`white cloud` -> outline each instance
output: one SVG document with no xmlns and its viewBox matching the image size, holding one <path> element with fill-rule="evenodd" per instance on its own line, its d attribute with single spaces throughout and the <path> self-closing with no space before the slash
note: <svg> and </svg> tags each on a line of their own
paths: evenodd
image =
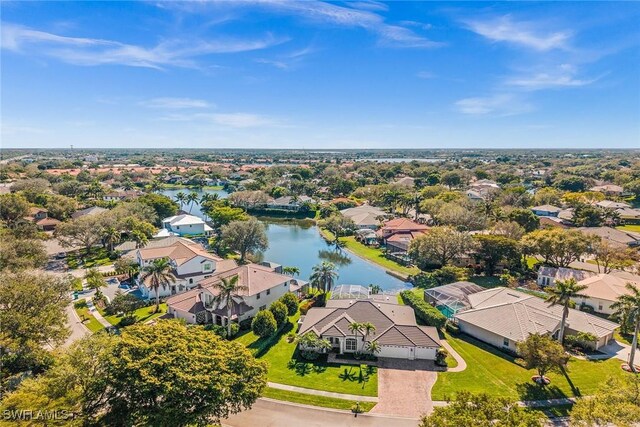
<svg viewBox="0 0 640 427">
<path fill-rule="evenodd" d="M 465 22 L 468 28 L 472 31 L 490 40 L 497 42 L 505 42 L 528 47 L 540 51 L 547 51 L 555 49 L 567 49 L 569 40 L 573 34 L 569 31 L 560 31 L 550 32 L 539 29 L 537 25 L 533 23 L 524 21 L 515 22 L 509 14 L 504 16 L 482 21 L 480 20 L 471 20 Z"/>
<path fill-rule="evenodd" d="M 482 116 L 486 115 L 505 116 L 515 115 L 525 113 L 532 110 L 532 106 L 513 94 L 503 93 L 485 97 L 474 97 L 461 99 L 455 102 L 455 106 L 460 113 L 471 115 Z"/>
<path fill-rule="evenodd" d="M 200 99 L 182 98 L 161 97 L 147 100 L 140 102 L 140 105 L 150 108 L 165 109 L 182 109 L 203 108 L 207 108 L 211 106 L 209 102 Z"/>
<path fill-rule="evenodd" d="M 432 73 L 428 71 L 421 71 L 416 74 L 416 75 L 418 78 L 425 79 L 432 79 L 436 77 L 435 74 Z"/>
<path fill-rule="evenodd" d="M 535 90 L 559 88 L 564 88 L 579 87 L 589 85 L 600 79 L 600 77 L 589 79 L 582 79 L 576 78 L 577 69 L 569 64 L 563 64 L 556 70 L 548 72 L 540 72 L 530 75 L 523 75 L 507 79 L 505 83 L 510 86 L 519 87 L 526 90 Z"/>
<path fill-rule="evenodd" d="M 237 128 L 244 128 L 268 126 L 274 125 L 275 123 L 272 119 L 258 114 L 242 113 L 222 113 L 211 115 L 212 120 L 216 123 L 222 125 Z"/>
<path fill-rule="evenodd" d="M 264 49 L 281 43 L 287 40 L 268 34 L 261 39 L 249 40 L 228 39 L 210 40 L 166 40 L 152 47 L 146 47 L 122 43 L 109 40 L 61 36 L 8 23 L 2 23 L 2 48 L 21 53 L 34 53 L 52 57 L 65 62 L 77 65 L 90 66 L 113 64 L 160 69 L 165 66 L 196 67 L 195 58 L 204 55 L 243 52 Z"/>
</svg>

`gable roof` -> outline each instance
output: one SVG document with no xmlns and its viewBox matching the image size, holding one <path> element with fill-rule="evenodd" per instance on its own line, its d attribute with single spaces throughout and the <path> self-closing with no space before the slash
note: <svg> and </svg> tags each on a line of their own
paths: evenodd
<svg viewBox="0 0 640 427">
<path fill-rule="evenodd" d="M 107 211 L 108 209 L 96 206 L 92 206 L 75 212 L 71 215 L 72 219 L 75 219 L 83 216 L 90 215 L 96 215 Z"/>
<path fill-rule="evenodd" d="M 404 230 L 414 231 L 425 230 L 430 228 L 426 225 L 418 223 L 406 218 L 396 218 L 388 221 L 382 226 L 381 230 L 389 232 Z"/>
<path fill-rule="evenodd" d="M 188 214 L 182 214 L 170 217 L 169 217 L 162 220 L 163 223 L 167 223 L 167 222 L 173 226 L 186 225 L 205 224 L 204 220 L 196 216 Z"/>
<path fill-rule="evenodd" d="M 610 227 L 581 227 L 577 229 L 586 234 L 595 235 L 607 240 L 612 243 L 621 246 L 625 245 L 632 246 L 640 244 L 640 234 L 628 231 L 621 230 Z"/>
<path fill-rule="evenodd" d="M 526 338 L 530 333 L 548 333 L 553 334 L 559 327 L 562 317 L 563 307 L 556 305 L 550 305 L 540 298 L 507 288 L 498 287 L 474 294 L 468 296 L 472 309 L 458 312 L 453 316 L 457 319 L 472 324 L 478 327 L 515 341 L 520 341 Z M 574 309 L 569 309 L 569 314 L 567 318 L 567 327 L 574 330 L 591 333 L 600 338 L 613 332 L 619 325 L 596 316 Z"/>
<path fill-rule="evenodd" d="M 297 285 L 298 281 L 290 276 L 285 275 L 274 272 L 270 267 L 254 264 L 247 264 L 213 274 L 212 276 L 200 282 L 201 287 L 206 290 L 215 295 L 216 294 L 215 287 L 223 278 L 228 278 L 238 275 L 238 284 L 248 287 L 247 290 L 240 292 L 240 296 L 251 296 L 287 282 Z"/>
<path fill-rule="evenodd" d="M 596 298 L 609 301 L 616 301 L 620 295 L 627 295 L 631 292 L 626 288 L 626 284 L 630 283 L 640 287 L 640 282 L 624 279 L 620 277 L 609 274 L 598 274 L 580 281 L 579 284 L 588 287 L 579 293 L 592 298 Z"/>
<path fill-rule="evenodd" d="M 199 244 L 185 239 L 175 241 L 172 245 L 138 249 L 139 257 L 143 260 L 150 260 L 160 258 L 169 258 L 175 262 L 177 266 L 181 265 L 198 256 L 214 261 L 222 261 L 222 258 L 208 252 Z"/>
<path fill-rule="evenodd" d="M 552 277 L 556 280 L 565 280 L 573 278 L 577 281 L 580 281 L 593 276 L 597 274 L 590 271 L 567 268 L 562 267 L 560 268 L 551 267 L 547 266 L 542 266 L 538 271 L 538 275 Z"/>
</svg>

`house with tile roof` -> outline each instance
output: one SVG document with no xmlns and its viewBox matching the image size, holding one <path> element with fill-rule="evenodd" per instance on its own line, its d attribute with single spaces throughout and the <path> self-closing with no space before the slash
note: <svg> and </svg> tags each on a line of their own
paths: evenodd
<svg viewBox="0 0 640 427">
<path fill-rule="evenodd" d="M 355 224 L 358 229 L 371 229 L 376 230 L 380 225 L 383 218 L 391 216 L 388 213 L 379 208 L 366 204 L 359 206 L 341 210 L 340 213 L 344 216 L 351 219 Z"/>
<path fill-rule="evenodd" d="M 593 308 L 596 312 L 609 315 L 615 312 L 611 307 L 617 300 L 619 296 L 631 294 L 625 284 L 630 283 L 640 288 L 640 276 L 635 280 L 631 280 L 610 274 L 598 274 L 587 278 L 578 282 L 579 286 L 580 284 L 588 287 L 579 293 L 584 296 L 572 299 L 578 306 L 583 305 L 587 305 Z"/>
<path fill-rule="evenodd" d="M 332 351 L 342 354 L 361 352 L 366 350 L 368 342 L 377 342 L 380 346 L 379 357 L 399 358 L 412 360 L 417 359 L 435 360 L 440 343 L 437 330 L 432 327 L 417 325 L 414 311 L 411 307 L 388 302 L 365 300 L 340 299 L 335 300 L 328 300 L 325 307 L 315 307 L 310 309 L 304 317 L 300 319 L 301 325 L 298 334 L 312 333 L 322 339 L 326 339 L 331 343 Z M 355 322 L 361 323 L 370 322 L 375 326 L 375 330 L 368 335 L 361 333 L 354 333 L 349 329 L 349 325 Z"/>
<path fill-rule="evenodd" d="M 601 227 L 579 227 L 577 230 L 581 231 L 582 233 L 600 237 L 601 239 L 606 241 L 613 246 L 618 248 L 635 247 L 640 247 L 640 233 L 603 226 Z"/>
<path fill-rule="evenodd" d="M 98 215 L 107 211 L 109 210 L 107 209 L 96 206 L 93 206 L 74 212 L 71 216 L 72 219 L 76 219 L 85 216 L 89 216 Z"/>
<path fill-rule="evenodd" d="M 539 268 L 537 276 L 537 284 L 542 287 L 549 286 L 554 286 L 556 281 L 559 280 L 563 281 L 565 280 L 574 279 L 578 282 L 596 275 L 596 273 L 589 271 L 562 267 L 558 268 L 547 266 L 543 266 Z"/>
<path fill-rule="evenodd" d="M 191 324 L 199 324 L 212 323 L 226 326 L 228 319 L 227 308 L 215 300 L 218 295 L 216 286 L 223 279 L 227 279 L 238 276 L 238 284 L 245 287 L 234 300 L 232 311 L 231 321 L 241 321 L 252 318 L 258 311 L 267 309 L 269 305 L 288 292 L 297 293 L 306 282 L 276 272 L 273 267 L 255 264 L 246 264 L 213 274 L 200 282 L 197 287 L 179 295 L 173 296 L 167 300 L 168 308 L 168 313 Z"/>
<path fill-rule="evenodd" d="M 501 287 L 497 287 L 469 295 L 468 298 L 471 308 L 457 312 L 454 318 L 461 331 L 482 341 L 501 349 L 512 352 L 516 352 L 516 343 L 525 340 L 530 334 L 537 333 L 557 337 L 561 323 L 563 307 L 546 303 L 543 299 L 512 289 Z M 614 330 L 620 325 L 576 309 L 569 309 L 566 326 L 565 335 L 575 335 L 580 332 L 592 333 L 597 338 L 593 346 L 597 349 L 609 343 L 613 338 Z"/>
<path fill-rule="evenodd" d="M 159 297 L 165 297 L 181 293 L 193 288 L 201 281 L 217 273 L 235 268 L 236 264 L 234 260 L 226 260 L 208 252 L 198 243 L 185 239 L 178 239 L 167 245 L 154 245 L 136 250 L 135 258 L 142 270 L 158 259 L 167 258 L 172 266 L 172 273 L 177 280 L 165 288 L 159 288 Z M 138 285 L 144 298 L 156 298 L 156 292 L 150 287 L 148 282 L 138 280 Z"/>
<path fill-rule="evenodd" d="M 162 226 L 164 230 L 162 234 L 158 233 L 157 237 L 166 237 L 170 235 L 187 236 L 206 235 L 210 235 L 213 230 L 209 225 L 207 225 L 203 219 L 193 215 L 184 213 L 166 218 L 162 220 Z"/>
</svg>

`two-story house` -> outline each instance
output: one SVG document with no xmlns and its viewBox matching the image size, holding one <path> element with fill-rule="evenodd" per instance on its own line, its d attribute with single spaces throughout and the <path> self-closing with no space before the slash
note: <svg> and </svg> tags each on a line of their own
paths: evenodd
<svg viewBox="0 0 640 427">
<path fill-rule="evenodd" d="M 170 234 L 182 236 L 210 235 L 213 230 L 210 226 L 206 224 L 204 220 L 196 216 L 187 214 L 181 214 L 175 216 L 169 217 L 162 220 L 162 227 Z"/>
<path fill-rule="evenodd" d="M 137 249 L 136 258 L 141 270 L 150 265 L 157 259 L 167 258 L 172 266 L 172 273 L 176 278 L 175 282 L 159 289 L 159 296 L 164 297 L 181 293 L 193 288 L 202 280 L 222 271 L 234 268 L 237 264 L 232 260 L 225 260 L 208 252 L 200 245 L 186 239 L 181 239 L 167 246 Z M 138 280 L 138 284 L 144 298 L 156 298 L 156 293 L 147 282 Z"/>
<path fill-rule="evenodd" d="M 196 324 L 213 323 L 223 325 L 227 325 L 228 315 L 227 308 L 215 299 L 219 294 L 215 286 L 223 279 L 229 279 L 238 276 L 238 284 L 244 286 L 245 290 L 241 291 L 238 298 L 234 299 L 235 303 L 232 310 L 231 320 L 237 322 L 253 317 L 257 312 L 268 308 L 271 303 L 277 300 L 287 292 L 298 292 L 303 283 L 298 280 L 286 275 L 276 273 L 273 268 L 256 264 L 248 264 L 217 273 L 199 283 L 198 287 L 183 294 L 174 296 L 168 299 L 168 313 L 177 318 L 184 319 L 187 323 Z"/>
</svg>

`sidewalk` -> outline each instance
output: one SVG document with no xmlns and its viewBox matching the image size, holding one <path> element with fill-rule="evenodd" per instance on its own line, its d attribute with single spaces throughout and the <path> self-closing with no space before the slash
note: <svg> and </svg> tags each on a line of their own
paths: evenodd
<svg viewBox="0 0 640 427">
<path fill-rule="evenodd" d="M 88 297 L 84 299 L 86 300 L 89 311 L 96 319 L 100 323 L 106 328 L 111 328 L 113 325 L 106 320 L 99 312 L 94 305 L 92 299 L 92 297 Z"/>
<path fill-rule="evenodd" d="M 459 372 L 464 371 L 467 367 L 466 361 L 460 356 L 457 352 L 446 340 L 442 339 L 441 344 L 458 363 L 457 367 L 451 368 L 447 368 L 446 372 Z"/>
<path fill-rule="evenodd" d="M 272 388 L 313 395 L 329 397 L 348 400 L 366 402 L 378 402 L 378 398 L 371 396 L 364 396 L 347 394 L 331 392 L 287 385 L 276 383 L 268 382 L 268 386 Z"/>
</svg>

